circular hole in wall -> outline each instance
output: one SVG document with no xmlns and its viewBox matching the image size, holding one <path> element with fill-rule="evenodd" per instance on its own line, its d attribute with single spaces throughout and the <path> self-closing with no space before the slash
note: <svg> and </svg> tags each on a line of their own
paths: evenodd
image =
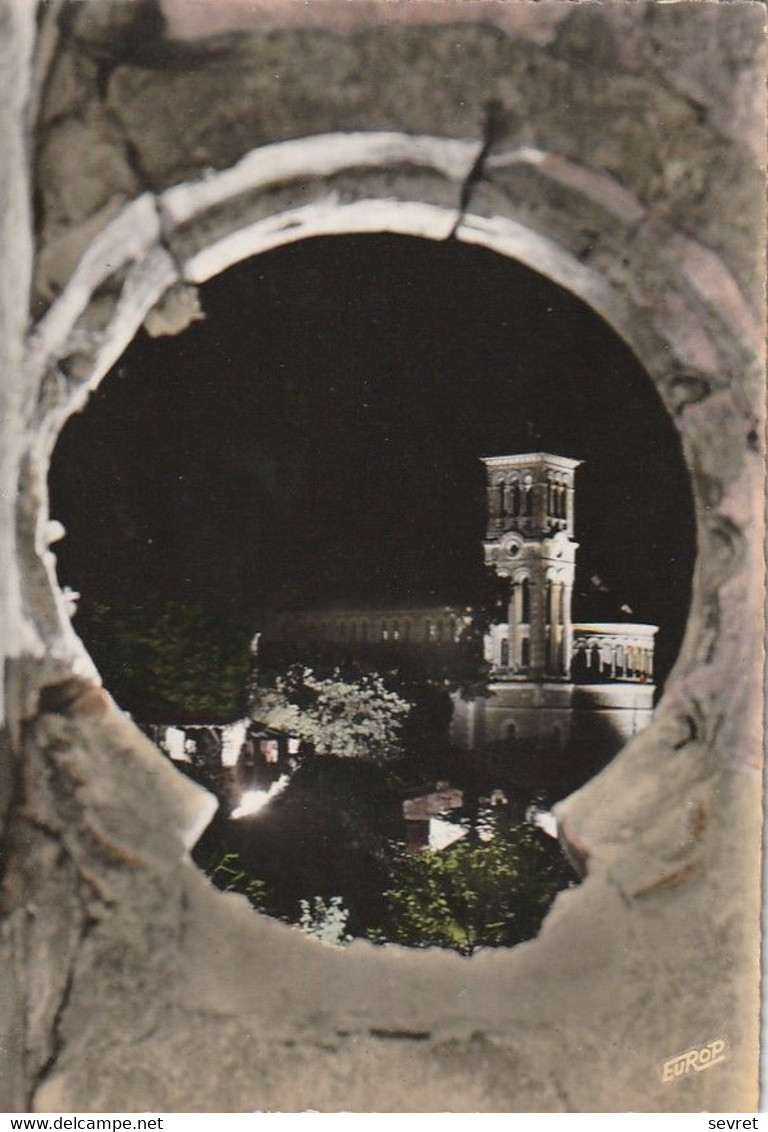
<svg viewBox="0 0 768 1132">
<path fill-rule="evenodd" d="M 571 877 L 546 829 L 548 807 L 605 763 L 647 717 L 653 693 L 649 672 L 622 635 L 622 625 L 656 625 L 655 684 L 660 688 L 676 654 L 687 616 L 694 548 L 691 492 L 678 437 L 649 379 L 627 347 L 599 317 L 562 289 L 516 263 L 479 248 L 384 235 L 309 239 L 239 264 L 202 288 L 206 319 L 176 338 L 150 339 L 143 331 L 59 440 L 50 476 L 52 513 L 69 531 L 58 551 L 60 580 L 82 595 L 75 623 L 115 698 L 182 768 L 217 791 L 223 806 L 195 853 L 218 885 L 244 891 L 257 906 L 337 942 L 349 934 L 415 944 L 440 943 L 466 951 L 534 936 L 544 907 Z M 510 481 L 498 509 L 515 561 L 558 533 L 577 545 L 572 592 L 547 590 L 557 572 L 520 583 L 517 636 L 510 631 L 510 583 L 482 563 L 490 500 L 482 457 L 543 454 L 584 461 L 574 473 L 575 513 L 544 481 L 562 467 L 535 462 L 521 469 L 520 492 L 535 478 L 551 522 L 545 536 Z M 548 649 L 570 602 L 578 696 L 592 731 L 571 728 L 575 699 L 567 665 L 535 674 L 537 617 Z M 435 913 L 435 892 L 452 900 L 450 914 Z M 611 716 L 612 693 L 628 710 Z M 515 889 L 513 869 L 528 878 Z"/>
</svg>

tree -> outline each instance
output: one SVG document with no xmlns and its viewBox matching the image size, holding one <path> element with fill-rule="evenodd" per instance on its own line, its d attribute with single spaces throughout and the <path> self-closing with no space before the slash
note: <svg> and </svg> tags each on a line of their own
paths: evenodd
<svg viewBox="0 0 768 1132">
<path fill-rule="evenodd" d="M 274 677 L 270 684 L 254 689 L 250 713 L 253 718 L 271 727 L 293 734 L 313 747 L 316 754 L 333 754 L 341 758 L 357 757 L 381 763 L 400 754 L 403 723 L 410 709 L 409 703 L 387 687 L 379 674 L 369 674 L 350 680 L 344 680 L 337 668 L 330 677 L 319 677 L 313 670 L 301 665 L 294 665 L 285 674 Z"/>
<path fill-rule="evenodd" d="M 574 876 L 555 842 L 529 825 L 516 825 L 498 830 L 490 842 L 478 844 L 467 839 L 439 852 L 427 850 L 414 854 L 401 853 L 392 866 L 390 886 L 384 894 L 387 909 L 380 926 L 369 933 L 372 940 L 419 947 L 443 946 L 469 955 L 482 946 L 510 946 L 534 937 L 557 892 L 573 883 Z"/>
<path fill-rule="evenodd" d="M 143 722 L 158 721 L 188 722 L 197 721 L 211 722 L 228 721 L 242 716 L 246 709 L 251 662 L 250 637 L 242 628 L 224 623 L 200 607 L 152 598 L 145 602 L 120 609 L 101 604 L 84 604 L 77 616 L 77 627 L 109 690 L 114 694 L 119 704 Z"/>
</svg>

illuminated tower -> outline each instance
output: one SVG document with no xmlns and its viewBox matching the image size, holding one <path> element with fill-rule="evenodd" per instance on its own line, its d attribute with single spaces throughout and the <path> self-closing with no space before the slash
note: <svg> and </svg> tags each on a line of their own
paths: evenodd
<svg viewBox="0 0 768 1132">
<path fill-rule="evenodd" d="M 542 452 L 485 458 L 488 496 L 488 524 L 484 543 L 485 563 L 510 582 L 507 626 L 499 626 L 491 638 L 491 661 L 495 679 L 517 681 L 568 681 L 572 650 L 571 606 L 577 544 L 574 540 L 574 476 L 580 461 Z"/>
</svg>

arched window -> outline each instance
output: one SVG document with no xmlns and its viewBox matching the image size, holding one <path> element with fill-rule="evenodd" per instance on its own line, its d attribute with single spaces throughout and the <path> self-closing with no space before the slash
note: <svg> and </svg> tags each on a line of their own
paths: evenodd
<svg viewBox="0 0 768 1132">
<path fill-rule="evenodd" d="M 517 726 L 513 721 L 507 725 L 506 732 L 506 742 L 511 745 L 515 743 L 517 738 Z"/>
<path fill-rule="evenodd" d="M 552 580 L 547 580 L 546 603 L 546 620 L 547 624 L 552 625 L 554 624 L 554 588 Z"/>
<path fill-rule="evenodd" d="M 392 637 L 393 641 L 399 641 L 400 637 L 400 629 L 398 620 L 392 623 Z"/>
<path fill-rule="evenodd" d="M 529 580 L 526 576 L 521 583 L 521 619 L 524 624 L 530 622 L 530 584 Z"/>
<path fill-rule="evenodd" d="M 503 638 L 500 643 L 500 663 L 501 667 L 506 668 L 509 666 L 509 642 L 507 638 Z"/>
<path fill-rule="evenodd" d="M 342 622 L 339 625 L 338 634 L 340 640 L 346 640 L 346 630 L 347 628 L 346 623 Z"/>
<path fill-rule="evenodd" d="M 366 620 L 361 623 L 361 641 L 368 641 L 368 624 Z"/>
<path fill-rule="evenodd" d="M 528 638 L 524 638 L 521 643 L 521 666 L 526 669 L 530 666 L 530 642 Z"/>
<path fill-rule="evenodd" d="M 522 489 L 522 514 L 526 517 L 530 517 L 533 513 L 533 485 L 531 476 L 526 476 Z"/>
<path fill-rule="evenodd" d="M 586 675 L 589 655 L 585 649 L 579 648 L 574 653 L 571 666 L 571 675 L 573 680 L 576 681 L 584 679 Z"/>
<path fill-rule="evenodd" d="M 507 495 L 507 513 L 514 518 L 518 517 L 520 510 L 520 492 L 517 480 L 513 480 L 508 488 Z"/>
<path fill-rule="evenodd" d="M 382 621 L 381 626 L 381 641 L 387 641 L 389 636 L 388 631 L 388 624 L 386 621 Z"/>
<path fill-rule="evenodd" d="M 411 635 L 411 624 L 410 620 L 406 619 L 403 626 L 403 637 L 405 641 L 410 641 Z"/>
<path fill-rule="evenodd" d="M 350 622 L 349 635 L 351 641 L 357 641 L 357 622 Z"/>
</svg>

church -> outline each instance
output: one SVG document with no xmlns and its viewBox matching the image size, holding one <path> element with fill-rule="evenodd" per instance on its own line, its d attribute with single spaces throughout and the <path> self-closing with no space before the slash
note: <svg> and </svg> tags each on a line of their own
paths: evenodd
<svg viewBox="0 0 768 1132">
<path fill-rule="evenodd" d="M 603 761 L 649 723 L 654 700 L 653 659 L 656 625 L 619 622 L 603 623 L 573 621 L 572 605 L 578 544 L 574 539 L 575 476 L 581 461 L 540 452 L 483 458 L 487 477 L 487 527 L 483 545 L 486 565 L 506 584 L 506 614 L 483 635 L 483 655 L 489 666 L 489 682 L 481 695 L 452 694 L 451 745 L 466 751 L 540 749 L 556 753 L 568 745 L 586 749 Z M 265 624 L 264 641 L 292 646 L 299 656 L 301 648 L 319 646 L 331 654 L 378 656 L 383 664 L 408 650 L 433 657 L 436 670 L 440 659 L 460 647 L 472 622 L 473 607 L 438 606 L 413 608 L 306 610 L 270 615 Z"/>
<path fill-rule="evenodd" d="M 488 501 L 484 561 L 508 586 L 507 617 L 485 636 L 485 658 L 492 668 L 487 696 L 468 700 L 455 693 L 451 735 L 454 746 L 475 751 L 492 744 L 526 742 L 561 750 L 567 743 L 594 744 L 607 756 L 649 723 L 653 705 L 653 651 L 657 626 L 633 623 L 573 622 L 572 603 L 578 545 L 574 538 L 574 480 L 580 461 L 541 452 L 485 458 Z"/>
</svg>

